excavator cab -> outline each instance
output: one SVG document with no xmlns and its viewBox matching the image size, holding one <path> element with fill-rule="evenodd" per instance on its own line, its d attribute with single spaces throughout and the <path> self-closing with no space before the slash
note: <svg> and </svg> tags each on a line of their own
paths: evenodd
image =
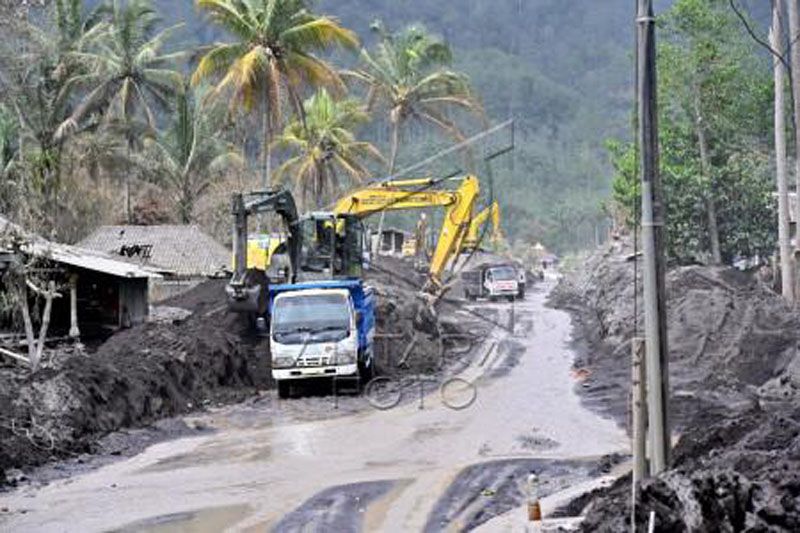
<svg viewBox="0 0 800 533">
<path fill-rule="evenodd" d="M 300 219 L 300 231 L 302 235 L 299 270 L 303 279 L 336 279 L 361 277 L 363 270 L 365 231 L 362 221 L 357 216 L 329 213 L 311 213 Z"/>
</svg>

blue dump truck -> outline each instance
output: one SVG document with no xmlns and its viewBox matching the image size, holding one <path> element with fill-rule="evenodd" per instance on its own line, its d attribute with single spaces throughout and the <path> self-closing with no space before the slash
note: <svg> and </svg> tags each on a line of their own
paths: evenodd
<svg viewBox="0 0 800 533">
<path fill-rule="evenodd" d="M 284 398 L 289 396 L 291 385 L 299 380 L 315 378 L 330 378 L 366 382 L 370 381 L 373 371 L 373 347 L 376 323 L 375 318 L 375 297 L 373 289 L 364 285 L 361 279 L 346 279 L 273 285 L 269 286 L 270 348 L 272 359 L 272 375 L 277 383 L 279 397 Z"/>
</svg>

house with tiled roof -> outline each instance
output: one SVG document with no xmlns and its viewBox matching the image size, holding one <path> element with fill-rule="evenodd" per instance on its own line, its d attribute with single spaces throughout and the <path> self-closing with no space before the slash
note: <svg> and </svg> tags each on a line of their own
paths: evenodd
<svg viewBox="0 0 800 533">
<path fill-rule="evenodd" d="M 81 247 L 99 251 L 117 257 L 122 260 L 155 269 L 164 276 L 163 281 L 151 287 L 151 300 L 156 301 L 168 297 L 194 285 L 198 282 L 208 278 L 225 277 L 230 272 L 231 252 L 195 225 L 110 225 L 99 227 L 79 243 Z"/>
<path fill-rule="evenodd" d="M 133 325 L 147 320 L 149 312 L 149 286 L 162 278 L 159 272 L 144 265 L 137 265 L 98 251 L 51 241 L 23 228 L 0 215 L 0 273 L 23 264 L 36 265 L 30 268 L 39 272 L 58 287 L 59 295 L 53 302 L 50 323 L 50 334 L 67 334 L 71 337 L 92 337 L 105 334 L 118 328 Z M 0 291 L 8 290 L 4 280 L 0 280 Z M 0 324 L 1 330 L 9 324 Z"/>
</svg>

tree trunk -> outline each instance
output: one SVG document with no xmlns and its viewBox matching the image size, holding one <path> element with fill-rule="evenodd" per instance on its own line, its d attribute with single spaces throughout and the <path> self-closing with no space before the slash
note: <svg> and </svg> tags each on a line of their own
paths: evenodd
<svg viewBox="0 0 800 533">
<path fill-rule="evenodd" d="M 390 155 L 390 159 L 389 174 L 393 176 L 395 169 L 399 146 L 399 131 L 400 127 L 399 120 L 392 122 L 391 149 Z"/>
<path fill-rule="evenodd" d="M 53 300 L 56 296 L 55 287 L 55 282 L 51 280 L 48 283 L 47 291 L 43 295 L 45 299 L 45 306 L 42 315 L 38 342 L 36 348 L 34 358 L 31 359 L 31 368 L 34 373 L 40 367 L 46 337 L 50 322 Z"/>
<path fill-rule="evenodd" d="M 389 175 L 393 177 L 395 170 L 399 146 L 399 131 L 400 127 L 399 120 L 392 122 L 391 150 L 390 155 Z M 382 234 L 384 223 L 386 210 L 385 209 L 381 211 L 378 227 L 378 239 L 373 251 L 373 256 L 377 257 L 382 245 Z"/>
<path fill-rule="evenodd" d="M 45 298 L 45 306 L 43 310 L 38 340 L 34 337 L 34 333 L 28 300 L 27 281 L 23 274 L 17 281 L 17 291 L 18 303 L 22 314 L 27 346 L 29 364 L 32 372 L 36 372 L 40 366 L 46 337 L 49 326 L 52 308 L 53 299 L 58 295 L 55 290 L 55 282 L 50 280 L 46 291 L 39 290 L 39 294 Z"/>
<path fill-rule="evenodd" d="M 708 182 L 708 191 L 705 199 L 707 216 L 707 227 L 710 246 L 711 258 L 711 263 L 719 266 L 722 262 L 720 246 L 716 207 L 714 196 L 715 187 L 704 121 L 700 104 L 699 89 L 695 88 L 694 93 L 695 130 L 698 140 L 701 164 L 701 171 L 703 175 Z"/>
<path fill-rule="evenodd" d="M 261 183 L 264 189 L 269 189 L 270 183 L 270 159 L 271 151 L 269 145 L 270 138 L 269 115 L 269 104 L 267 101 L 267 96 L 264 92 L 264 109 L 261 118 L 261 132 L 264 145 L 261 155 Z"/>
<path fill-rule="evenodd" d="M 78 340 L 80 336 L 77 305 L 78 274 L 72 273 L 69 278 L 70 302 L 70 323 L 69 336 L 73 339 Z"/>
<path fill-rule="evenodd" d="M 192 193 L 191 180 L 188 173 L 183 176 L 183 181 L 180 201 L 179 202 L 179 213 L 180 219 L 183 224 L 189 224 L 191 221 L 194 204 L 193 191 Z"/>
<path fill-rule="evenodd" d="M 778 57 L 773 57 L 774 83 L 774 127 L 777 189 L 778 193 L 778 225 L 782 295 L 791 305 L 794 301 L 794 269 L 790 238 L 789 209 L 787 174 L 787 161 L 785 99 L 786 67 Z M 784 42 L 780 16 L 783 11 L 782 0 L 774 0 L 772 26 L 770 33 L 770 45 L 780 55 L 784 54 Z"/>
<path fill-rule="evenodd" d="M 127 223 L 130 224 L 132 223 L 132 217 L 131 194 L 131 171 L 132 165 L 127 165 L 126 178 L 126 213 Z M 127 158 L 129 162 L 131 159 L 131 143 L 129 139 L 127 150 Z"/>
<path fill-rule="evenodd" d="M 29 305 L 27 288 L 24 277 L 21 276 L 16 282 L 18 303 L 22 316 L 26 339 L 28 354 L 28 361 L 31 366 L 35 357 L 36 347 Z"/>
</svg>

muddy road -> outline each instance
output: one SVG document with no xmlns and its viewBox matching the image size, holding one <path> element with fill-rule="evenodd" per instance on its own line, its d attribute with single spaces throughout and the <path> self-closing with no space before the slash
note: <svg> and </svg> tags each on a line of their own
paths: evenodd
<svg viewBox="0 0 800 533">
<path fill-rule="evenodd" d="M 42 486 L 28 485 L 0 495 L 0 529 L 7 531 L 218 531 L 223 529 L 261 531 L 433 531 L 473 529 L 498 517 L 506 523 L 524 501 L 524 480 L 531 469 L 541 475 L 543 496 L 559 493 L 598 477 L 609 467 L 603 455 L 627 452 L 628 443 L 623 429 L 587 410 L 575 392 L 576 383 L 571 371 L 574 355 L 570 350 L 570 318 L 566 313 L 544 306 L 549 284 L 537 286 L 522 303 L 480 303 L 463 311 L 465 322 L 484 315 L 499 323 L 471 352 L 468 365 L 456 374 L 402 389 L 405 398 L 392 408 L 386 396 L 374 399 L 375 407 L 362 397 L 341 398 L 337 409 L 333 397 L 300 398 L 279 402 L 273 398 L 193 416 L 188 423 L 209 428 L 198 435 L 159 443 L 135 456 Z"/>
</svg>

